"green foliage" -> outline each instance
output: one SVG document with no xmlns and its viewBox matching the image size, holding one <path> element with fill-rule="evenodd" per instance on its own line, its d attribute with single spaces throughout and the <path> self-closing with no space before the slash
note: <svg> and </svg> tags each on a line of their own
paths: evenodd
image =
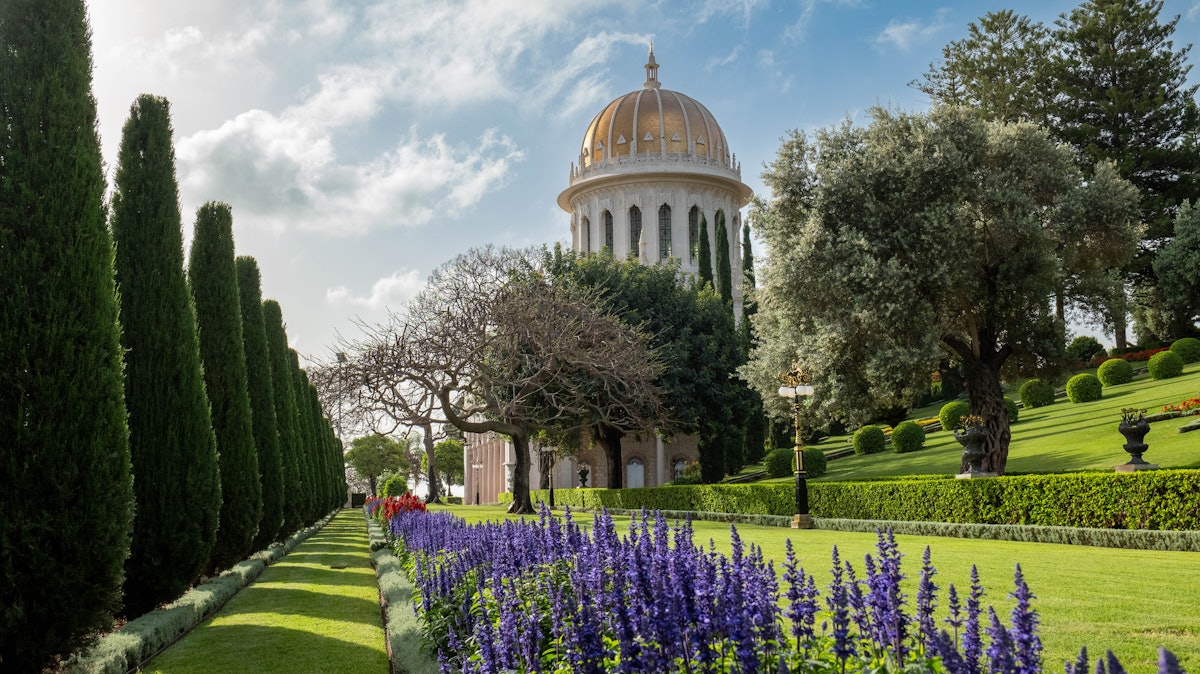
<svg viewBox="0 0 1200 674">
<path fill-rule="evenodd" d="M 825 454 L 821 449 L 814 447 L 810 447 L 802 450 L 805 471 L 808 477 L 813 479 L 821 477 L 827 472 L 827 459 Z"/>
<path fill-rule="evenodd" d="M 712 262 L 712 254 L 707 224 L 706 215 L 701 211 L 699 230 L 699 234 L 698 273 L 699 285 L 703 286 L 705 282 L 715 287 Z"/>
<path fill-rule="evenodd" d="M 1200 532 L 1115 529 L 1009 524 L 972 524 L 937 522 L 906 522 L 873 520 L 822 518 L 816 522 L 816 527 L 825 530 L 868 533 L 891 529 L 896 535 L 953 537 L 977 540 L 996 540 L 1144 550 L 1165 550 L 1191 552 L 1200 551 Z"/>
<path fill-rule="evenodd" d="M 925 431 L 920 425 L 913 421 L 904 421 L 894 427 L 891 437 L 891 443 L 895 451 L 899 453 L 905 453 L 919 450 L 924 446 L 925 438 Z"/>
<path fill-rule="evenodd" d="M 773 450 L 767 454 L 763 462 L 764 467 L 768 475 L 773 478 L 779 478 L 788 476 L 793 473 L 794 455 L 794 450 L 791 448 L 779 448 Z"/>
<path fill-rule="evenodd" d="M 284 478 L 270 356 L 262 307 L 260 271 L 254 257 L 240 256 L 236 261 L 249 396 L 252 410 L 254 441 L 258 456 L 263 506 L 263 513 L 253 546 L 261 550 L 278 538 L 283 522 L 284 497 Z"/>
<path fill-rule="evenodd" d="M 1005 397 L 1004 402 L 1009 424 L 1010 425 L 1017 423 L 1019 416 L 1019 409 L 1017 403 L 1013 400 L 1011 398 Z"/>
<path fill-rule="evenodd" d="M 943 429 L 949 431 L 955 430 L 958 426 L 960 419 L 970 412 L 969 404 L 964 401 L 952 401 L 943 405 L 938 414 L 939 420 Z"/>
<path fill-rule="evenodd" d="M 1034 408 L 1053 404 L 1054 400 L 1055 392 L 1054 388 L 1051 384 L 1040 379 L 1031 379 L 1022 384 L 1019 390 L 1019 396 L 1023 404 L 1027 408 Z"/>
<path fill-rule="evenodd" d="M 401 474 L 394 474 L 385 478 L 380 487 L 381 496 L 386 497 L 401 496 L 408 492 L 408 486 L 404 476 Z"/>
<path fill-rule="evenodd" d="M 188 271 L 194 299 L 205 385 L 212 411 L 212 421 L 219 459 L 221 490 L 220 522 L 210 561 L 212 569 L 227 568 L 250 554 L 262 514 L 262 495 L 248 389 L 239 294 L 235 261 L 231 210 L 227 204 L 211 202 L 199 208 L 189 259 Z"/>
<path fill-rule="evenodd" d="M 268 343 L 268 354 L 271 360 L 272 386 L 274 391 L 284 482 L 284 519 L 281 529 L 281 535 L 289 535 L 302 527 L 305 513 L 300 467 L 302 459 L 299 435 L 299 421 L 291 370 L 287 336 L 283 323 L 281 308 L 276 300 L 264 300 L 263 313 Z"/>
<path fill-rule="evenodd" d="M 714 227 L 716 266 L 717 271 L 716 278 L 716 287 L 718 294 L 726 304 L 732 304 L 732 270 L 730 256 L 729 234 L 726 224 L 724 211 L 718 210 L 715 216 Z"/>
<path fill-rule="evenodd" d="M 216 537 L 221 498 L 217 453 L 202 371 L 194 308 L 183 266 L 183 245 L 169 107 L 165 99 L 144 95 L 134 102 L 124 128 L 112 204 L 111 226 L 116 247 L 115 268 L 121 299 L 122 345 L 126 352 L 126 404 L 129 413 L 130 449 L 137 509 L 130 553 L 125 565 L 124 615 L 137 616 L 180 596 L 200 575 L 207 563 Z M 181 521 L 174 509 L 162 507 L 169 502 L 193 516 Z"/>
<path fill-rule="evenodd" d="M 1068 399 L 1073 403 L 1080 403 L 1089 402 L 1101 399 L 1103 386 L 1100 380 L 1094 375 L 1087 373 L 1076 374 L 1066 383 L 1066 391 Z"/>
<path fill-rule="evenodd" d="M 5 0 L 0 6 L 0 474 L 0 669 L 16 672 L 38 672 L 112 624 L 112 611 L 119 606 L 124 561 L 129 552 L 133 513 L 133 497 L 112 241 L 105 222 L 104 179 L 91 86 L 91 45 L 83 0 Z"/>
<path fill-rule="evenodd" d="M 886 445 L 887 441 L 886 437 L 881 427 L 874 425 L 866 425 L 857 430 L 853 437 L 853 446 L 855 454 L 871 454 L 883 451 Z"/>
<path fill-rule="evenodd" d="M 384 473 L 406 474 L 410 469 L 407 449 L 411 446 L 412 438 L 406 436 L 401 443 L 378 433 L 355 438 L 345 456 L 346 463 L 353 468 L 358 475 L 370 482 L 374 493 L 376 479 Z"/>
<path fill-rule="evenodd" d="M 298 439 L 298 464 L 300 475 L 300 496 L 303 501 L 303 519 L 307 525 L 320 517 L 323 510 L 319 497 L 317 428 L 308 397 L 309 386 L 306 374 L 300 366 L 298 352 L 294 349 L 289 349 L 290 370 L 292 374 L 299 432 Z"/>
<path fill-rule="evenodd" d="M 454 438 L 447 438 L 434 445 L 434 458 L 436 469 L 436 476 L 448 489 L 450 485 L 462 485 L 465 477 L 464 470 L 464 445 L 461 439 Z M 428 473 L 427 458 L 423 453 L 421 461 L 422 472 Z"/>
<path fill-rule="evenodd" d="M 1179 355 L 1185 364 L 1200 361 L 1200 339 L 1185 337 L 1177 340 L 1171 344 L 1170 350 Z"/>
<path fill-rule="evenodd" d="M 1152 266 L 1158 278 L 1157 289 L 1161 295 L 1164 306 L 1178 323 L 1193 325 L 1200 320 L 1200 207 L 1193 203 L 1184 202 L 1176 213 L 1173 227 L 1174 237 L 1160 250 Z"/>
<path fill-rule="evenodd" d="M 1104 386 L 1111 386 L 1129 383 L 1133 378 L 1133 370 L 1132 366 L 1128 361 L 1118 358 L 1114 358 L 1103 362 L 1099 367 L 1096 374 L 1098 378 Z"/>
<path fill-rule="evenodd" d="M 1082 335 L 1074 338 L 1070 344 L 1066 347 L 1066 354 L 1069 358 L 1086 363 L 1088 362 L 1099 353 L 1104 350 L 1102 345 L 1093 337 L 1089 335 Z"/>
<path fill-rule="evenodd" d="M 1164 379 L 1176 377 L 1182 374 L 1184 363 L 1183 358 L 1177 353 L 1173 351 L 1163 351 L 1151 357 L 1147 364 L 1148 371 L 1152 378 L 1156 379 Z"/>
</svg>

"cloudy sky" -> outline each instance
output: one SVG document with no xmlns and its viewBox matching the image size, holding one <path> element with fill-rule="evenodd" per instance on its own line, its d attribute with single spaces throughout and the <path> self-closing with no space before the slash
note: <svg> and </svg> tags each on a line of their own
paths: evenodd
<svg viewBox="0 0 1200 674">
<path fill-rule="evenodd" d="M 280 300 L 293 346 L 310 358 L 328 359 L 338 335 L 357 336 L 356 318 L 375 324 L 413 295 L 431 270 L 466 248 L 487 243 L 518 246 L 568 240 L 570 220 L 555 203 L 588 122 L 609 100 L 641 86 L 648 44 L 653 38 L 663 86 L 695 97 L 713 112 L 743 166 L 743 178 L 757 193 L 763 190 L 758 175 L 788 129 L 813 129 L 855 119 L 876 103 L 913 111 L 927 107 L 926 98 L 907 84 L 924 73 L 946 42 L 963 37 L 967 23 L 989 10 L 1010 7 L 1048 24 L 1078 3 L 1067 0 L 958 1 L 806 0 L 214 0 L 194 3 L 90 0 L 101 135 L 110 178 L 129 106 L 140 92 L 166 96 L 172 105 L 186 240 L 199 205 L 213 199 L 232 204 L 238 253 L 254 255 L 263 269 L 264 295 Z M 1178 43 L 1200 37 L 1200 0 L 1166 0 L 1164 16 L 1179 14 Z"/>
</svg>

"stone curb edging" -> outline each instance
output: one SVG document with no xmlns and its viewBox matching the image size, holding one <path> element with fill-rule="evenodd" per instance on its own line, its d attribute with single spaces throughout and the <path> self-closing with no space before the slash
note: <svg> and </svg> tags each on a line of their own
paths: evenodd
<svg viewBox="0 0 1200 674">
<path fill-rule="evenodd" d="M 195 627 L 216 613 L 243 588 L 257 578 L 266 567 L 279 561 L 304 541 L 318 532 L 337 514 L 336 510 L 313 525 L 297 532 L 285 541 L 258 552 L 215 577 L 206 580 L 166 606 L 132 620 L 121 628 L 102 637 L 89 648 L 74 655 L 64 664 L 64 671 L 70 674 L 125 674 L 138 671 L 141 666 L 184 637 Z"/>
<path fill-rule="evenodd" d="M 367 524 L 372 564 L 375 568 L 385 623 L 389 659 L 392 671 L 398 674 L 437 674 L 440 670 L 435 660 L 422 650 L 421 622 L 416 614 L 414 602 L 415 589 L 404 570 L 399 560 L 393 553 L 380 527 L 363 511 Z"/>
</svg>

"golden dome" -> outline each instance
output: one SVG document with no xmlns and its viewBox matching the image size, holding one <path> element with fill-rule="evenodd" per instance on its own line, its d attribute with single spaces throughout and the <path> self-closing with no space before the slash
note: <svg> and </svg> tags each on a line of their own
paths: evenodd
<svg viewBox="0 0 1200 674">
<path fill-rule="evenodd" d="M 696 100 L 682 93 L 660 88 L 652 45 L 643 88 L 616 98 L 597 114 L 588 127 L 583 139 L 579 160 L 580 169 L 630 157 L 665 157 L 686 161 L 690 158 L 705 164 L 734 168 L 724 134 L 709 110 Z"/>
</svg>

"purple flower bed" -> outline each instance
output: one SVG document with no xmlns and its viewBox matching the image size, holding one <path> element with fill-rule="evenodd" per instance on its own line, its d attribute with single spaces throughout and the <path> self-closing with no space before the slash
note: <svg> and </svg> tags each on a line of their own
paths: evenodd
<svg viewBox="0 0 1200 674">
<path fill-rule="evenodd" d="M 798 565 L 789 540 L 781 587 L 775 567 L 756 545 L 744 546 L 733 526 L 731 556 L 694 546 L 690 521 L 670 526 L 661 515 L 632 521 L 625 537 L 619 536 L 607 511 L 595 516 L 590 533 L 573 521 L 569 512 L 560 521 L 543 509 L 538 521 L 468 524 L 447 513 L 402 513 L 393 518 L 391 530 L 396 549 L 420 594 L 417 609 L 443 672 L 832 672 L 890 671 L 1024 674 L 1042 671 L 1038 616 L 1018 565 L 1014 578 L 1016 604 L 1005 626 L 993 609 L 981 607 L 982 588 L 974 568 L 966 601 L 952 584 L 947 589 L 947 618 L 937 625 L 938 589 L 928 547 L 925 551 L 915 603 L 901 589 L 901 555 L 890 532 L 879 536 L 876 554 L 865 556 L 862 577 L 833 550 L 832 580 L 822 596 L 814 578 Z M 1095 666 L 1099 674 L 1124 674 L 1111 652 Z M 1160 649 L 1160 673 L 1183 672 L 1171 654 Z M 1086 650 L 1066 667 L 1067 674 L 1089 674 Z"/>
</svg>

